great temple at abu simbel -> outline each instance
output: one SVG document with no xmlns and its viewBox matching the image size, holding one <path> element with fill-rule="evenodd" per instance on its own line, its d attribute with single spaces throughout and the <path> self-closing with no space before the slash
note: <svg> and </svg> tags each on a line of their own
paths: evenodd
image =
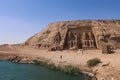
<svg viewBox="0 0 120 80">
<path fill-rule="evenodd" d="M 103 46 L 111 46 L 116 49 L 120 49 L 120 20 L 79 20 L 75 21 L 64 21 L 52 23 L 48 24 L 48 26 L 40 32 L 36 34 L 30 38 L 25 42 L 25 46 L 26 45 L 42 49 L 57 50 L 68 50 L 77 49 L 75 50 L 82 49 L 101 49 L 105 47 Z"/>
<path fill-rule="evenodd" d="M 73 28 L 68 28 L 68 29 L 65 41 L 64 48 L 69 49 L 84 49 L 84 48 L 88 49 L 97 48 L 94 35 L 92 31 L 91 27 L 87 26 L 88 27 Z"/>
</svg>

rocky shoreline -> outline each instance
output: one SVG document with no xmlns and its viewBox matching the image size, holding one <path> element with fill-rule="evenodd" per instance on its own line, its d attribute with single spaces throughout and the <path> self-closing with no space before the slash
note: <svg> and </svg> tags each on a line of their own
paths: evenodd
<svg viewBox="0 0 120 80">
<path fill-rule="evenodd" d="M 42 62 L 45 62 L 49 64 L 49 63 L 54 63 L 44 58 L 43 58 L 42 57 L 40 58 L 40 57 L 29 57 L 24 55 L 24 56 L 19 54 L 12 53 L 11 55 L 10 53 L 0 53 L 0 60 L 7 60 L 14 63 L 22 63 L 22 64 L 33 64 L 35 59 L 36 61 L 42 61 Z M 81 69 L 80 74 L 86 75 L 84 75 L 91 78 L 91 80 L 97 80 L 96 76 L 92 73 L 91 72 L 83 71 Z M 89 78 L 86 78 L 86 80 L 89 80 Z M 63 64 L 62 66 L 64 66 Z M 77 74 L 77 75 L 79 75 Z M 92 78 L 91 77 L 92 77 Z"/>
<path fill-rule="evenodd" d="M 17 63 L 32 63 L 32 59 L 31 61 L 30 58 L 17 54 L 11 53 L 13 54 L 7 53 L 0 53 L 0 60 L 6 60 Z"/>
</svg>

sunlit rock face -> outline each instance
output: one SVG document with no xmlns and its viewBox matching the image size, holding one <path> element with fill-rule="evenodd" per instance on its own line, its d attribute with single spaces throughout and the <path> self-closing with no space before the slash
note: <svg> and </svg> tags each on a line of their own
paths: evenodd
<svg viewBox="0 0 120 80">
<path fill-rule="evenodd" d="M 56 22 L 48 24 L 48 25 L 45 29 L 40 32 L 36 34 L 30 38 L 25 42 L 25 45 L 39 48 L 44 49 L 64 50 L 67 49 L 100 49 L 103 47 L 101 46 L 110 45 L 115 48 L 120 48 L 120 20 L 78 20 L 76 21 L 66 21 Z"/>
</svg>

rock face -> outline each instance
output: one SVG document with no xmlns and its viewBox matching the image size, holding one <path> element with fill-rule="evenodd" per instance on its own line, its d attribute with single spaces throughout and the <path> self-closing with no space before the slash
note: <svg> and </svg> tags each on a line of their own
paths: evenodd
<svg viewBox="0 0 120 80">
<path fill-rule="evenodd" d="M 73 49 L 102 49 L 103 46 L 108 45 L 109 45 L 115 48 L 120 48 L 120 20 L 78 20 L 76 21 L 65 21 L 52 23 L 48 24 L 48 25 L 45 29 L 40 32 L 36 34 L 30 38 L 25 42 L 25 45 L 41 48 L 53 50 Z"/>
</svg>

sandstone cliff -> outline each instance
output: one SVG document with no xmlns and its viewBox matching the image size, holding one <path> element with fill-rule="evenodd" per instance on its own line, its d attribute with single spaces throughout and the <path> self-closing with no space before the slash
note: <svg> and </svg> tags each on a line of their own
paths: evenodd
<svg viewBox="0 0 120 80">
<path fill-rule="evenodd" d="M 77 20 L 75 21 L 68 21 L 56 22 L 48 24 L 48 25 L 45 29 L 40 32 L 36 34 L 30 38 L 25 42 L 25 45 L 37 47 L 48 49 L 54 47 L 60 47 L 62 49 L 64 48 L 66 41 L 65 41 L 67 37 L 66 37 L 68 34 L 68 29 L 71 28 L 77 29 L 83 27 L 87 32 L 87 27 L 90 27 L 94 36 L 95 44 L 97 49 L 101 48 L 101 46 L 108 44 L 112 45 L 116 48 L 120 48 L 120 20 Z"/>
</svg>

